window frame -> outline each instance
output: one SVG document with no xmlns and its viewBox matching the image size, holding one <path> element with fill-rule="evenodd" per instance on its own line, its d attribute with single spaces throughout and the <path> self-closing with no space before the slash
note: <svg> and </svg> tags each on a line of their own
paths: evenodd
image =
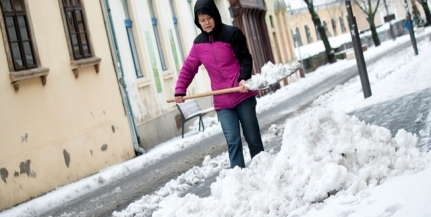
<svg viewBox="0 0 431 217">
<path fill-rule="evenodd" d="M 170 0 L 169 2 L 170 4 L 173 22 L 174 23 L 175 33 L 177 38 L 178 44 L 178 46 L 180 50 L 179 52 L 181 56 L 181 61 L 184 62 L 185 60 L 185 56 L 186 56 L 184 52 L 186 50 L 183 45 L 183 39 L 180 34 L 181 24 L 178 19 L 177 12 L 178 9 L 177 8 L 174 4 L 173 0 Z"/>
<path fill-rule="evenodd" d="M 133 21 L 130 14 L 129 9 L 129 5 L 126 0 L 121 0 L 122 5 L 125 18 L 124 22 L 127 36 L 134 66 L 136 78 L 138 79 L 143 78 L 145 77 L 141 63 L 141 58 L 138 52 L 138 47 L 136 43 L 134 30 Z"/>
<path fill-rule="evenodd" d="M 343 16 L 340 16 L 339 19 L 341 32 L 344 33 L 348 32 L 347 31 L 345 25 L 344 19 Z"/>
<path fill-rule="evenodd" d="M 78 47 L 79 53 L 75 52 L 72 44 L 70 44 L 72 53 L 74 60 L 78 60 L 83 59 L 90 58 L 94 56 L 91 42 L 89 39 L 89 33 L 88 29 L 87 20 L 84 8 L 82 4 L 82 0 L 62 0 L 63 5 L 62 5 L 64 16 L 66 23 L 67 32 L 69 40 L 69 44 L 73 42 L 70 39 L 76 36 L 76 42 L 78 43 Z M 69 26 L 68 18 L 67 14 L 71 13 L 73 25 L 75 32 L 71 32 Z M 80 5 L 76 6 L 77 5 L 66 6 L 64 5 L 64 1 L 69 1 L 72 5 L 74 1 Z M 81 17 L 81 21 L 83 24 L 81 30 L 77 17 L 80 12 Z M 87 54 L 84 50 L 85 48 L 83 40 L 81 36 L 84 36 L 87 44 Z"/>
<path fill-rule="evenodd" d="M 8 64 L 9 72 L 9 77 L 13 86 L 14 86 L 15 92 L 19 92 L 19 84 L 21 81 L 39 77 L 42 81 L 42 85 L 46 85 L 47 79 L 49 72 L 49 68 L 41 67 L 41 64 L 35 36 L 33 27 L 32 23 L 31 14 L 29 13 L 28 0 L 20 0 L 23 8 L 20 14 L 24 14 L 24 17 L 26 25 L 27 36 L 31 42 L 30 47 L 34 64 L 32 67 L 18 68 L 20 69 L 15 68 L 13 53 L 9 36 L 5 21 L 6 16 L 3 12 L 3 0 L 0 0 L 0 29 L 2 36 Z M 22 44 L 20 47 L 20 51 L 22 51 Z"/>
<path fill-rule="evenodd" d="M 334 18 L 331 18 L 331 24 L 334 36 L 337 36 L 338 35 L 337 30 L 337 26 L 336 22 Z"/>
<path fill-rule="evenodd" d="M 306 35 L 307 43 L 308 44 L 309 44 L 313 42 L 311 36 L 310 30 L 307 24 L 304 24 L 304 30 Z"/>
<path fill-rule="evenodd" d="M 74 10 L 72 9 L 67 9 L 64 5 L 64 0 L 58 0 L 59 6 L 61 13 L 62 20 L 68 47 L 69 51 L 69 55 L 71 63 L 71 68 L 76 78 L 80 77 L 79 76 L 79 69 L 82 68 L 92 66 L 95 68 L 96 73 L 99 73 L 101 58 L 95 56 L 95 52 L 92 41 L 91 32 L 89 28 L 88 21 L 86 14 L 85 4 L 83 0 L 69 0 L 78 2 L 80 6 L 75 6 L 71 8 L 80 9 L 83 23 L 83 27 L 85 28 L 85 32 L 87 39 L 87 45 L 90 55 L 85 56 L 85 54 L 83 58 L 76 58 L 75 53 L 73 49 L 71 37 L 72 34 L 70 33 L 66 14 L 69 10 Z M 75 18 L 74 23 L 76 29 L 80 29 L 79 28 Z M 78 30 L 77 35 L 83 34 Z M 82 47 L 79 48 L 82 49 Z"/>
<path fill-rule="evenodd" d="M 299 28 L 297 27 L 295 27 L 295 39 L 298 44 L 297 46 L 299 47 L 303 46 L 302 41 L 302 40 Z"/>
<path fill-rule="evenodd" d="M 321 37 L 317 26 L 315 25 L 314 24 L 314 28 L 316 36 L 316 41 L 317 41 L 321 40 Z"/>
<path fill-rule="evenodd" d="M 330 34 L 328 27 L 328 25 L 326 21 L 327 20 L 322 20 L 322 24 L 324 28 L 325 32 L 325 33 L 327 36 L 328 37 L 332 37 Z"/>
<path fill-rule="evenodd" d="M 147 0 L 147 3 L 149 8 L 152 26 L 153 27 L 153 31 L 159 56 L 160 63 L 163 71 L 165 72 L 169 70 L 169 63 L 165 54 L 166 53 L 167 53 L 164 48 L 162 42 L 164 39 L 160 32 L 158 22 L 158 17 L 156 13 L 155 5 L 153 1 L 154 0 Z"/>
</svg>

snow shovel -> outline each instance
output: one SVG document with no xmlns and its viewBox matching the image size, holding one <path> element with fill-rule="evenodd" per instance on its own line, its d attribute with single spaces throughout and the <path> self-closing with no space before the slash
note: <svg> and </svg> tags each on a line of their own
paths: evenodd
<svg viewBox="0 0 431 217">
<path fill-rule="evenodd" d="M 262 72 L 258 74 L 253 75 L 251 78 L 246 81 L 245 86 L 250 90 L 262 90 L 270 88 L 273 85 L 278 83 L 287 77 L 297 72 L 303 66 L 299 63 L 295 63 L 291 65 L 285 64 L 278 64 L 274 65 L 273 63 L 269 62 L 262 67 Z M 240 90 L 240 87 L 231 87 L 233 88 L 219 89 L 221 90 L 212 91 L 190 95 L 183 96 L 183 100 L 191 99 L 209 96 L 222 94 L 236 92 Z M 167 100 L 168 103 L 175 102 L 175 97 Z"/>
</svg>

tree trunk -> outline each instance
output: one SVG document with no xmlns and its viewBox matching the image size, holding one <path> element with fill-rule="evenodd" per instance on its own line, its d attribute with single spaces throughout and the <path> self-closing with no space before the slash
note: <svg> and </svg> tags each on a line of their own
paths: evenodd
<svg viewBox="0 0 431 217">
<path fill-rule="evenodd" d="M 381 43 L 377 32 L 376 27 L 374 22 L 372 22 L 371 24 L 370 22 L 370 27 L 372 34 L 372 36 L 374 44 L 376 47 L 380 45 Z"/>
<path fill-rule="evenodd" d="M 314 8 L 313 4 L 308 2 L 308 0 L 304 0 L 305 3 L 307 4 L 309 12 L 312 18 L 312 20 L 314 24 L 317 28 L 320 35 L 321 39 L 324 44 L 325 50 L 326 55 L 329 63 L 333 63 L 337 61 L 336 60 L 334 52 L 330 44 L 324 28 L 321 23 L 321 21 L 318 15 L 314 9 Z"/>
<path fill-rule="evenodd" d="M 416 4 L 415 0 L 411 0 L 412 10 L 412 15 L 415 23 L 417 27 L 420 27 L 421 25 L 421 16 L 418 8 Z"/>
<path fill-rule="evenodd" d="M 430 26 L 431 24 L 431 14 L 430 9 L 428 5 L 426 0 L 418 0 L 418 1 L 423 8 L 426 18 L 427 23 L 426 26 Z"/>
<path fill-rule="evenodd" d="M 376 47 L 380 45 L 381 44 L 376 28 L 374 20 L 375 16 L 372 11 L 373 10 L 369 9 L 368 19 L 367 19 L 370 26 L 371 34 L 372 32 L 372 37 L 374 44 Z M 375 6 L 378 7 L 378 6 L 379 5 Z"/>
</svg>

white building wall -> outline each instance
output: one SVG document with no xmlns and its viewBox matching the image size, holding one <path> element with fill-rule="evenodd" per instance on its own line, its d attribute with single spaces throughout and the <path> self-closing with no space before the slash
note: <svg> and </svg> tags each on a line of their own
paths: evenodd
<svg viewBox="0 0 431 217">
<path fill-rule="evenodd" d="M 193 12 L 195 0 L 190 3 L 186 0 L 153 0 L 153 7 L 157 23 L 159 37 L 167 69 L 163 71 L 152 23 L 149 5 L 147 0 L 127 0 L 130 19 L 133 23 L 134 38 L 144 78 L 137 78 L 136 76 L 128 38 L 124 22 L 126 18 L 121 0 L 108 0 L 110 5 L 112 19 L 122 64 L 124 79 L 126 83 L 130 102 L 137 125 L 138 132 L 142 146 L 147 149 L 180 134 L 182 129 L 177 127 L 176 117 L 179 113 L 174 103 L 166 103 L 167 99 L 174 97 L 174 90 L 176 81 L 183 63 L 179 41 L 173 19 L 171 5 L 172 3 L 178 20 L 177 24 L 185 59 L 193 44 L 194 39 L 201 31 L 195 26 Z M 202 65 L 188 89 L 188 95 L 211 91 L 210 81 L 205 69 Z M 218 0 L 216 3 L 222 15 L 223 21 L 230 25 L 232 21 L 229 10 L 229 0 Z M 212 106 L 212 96 L 199 99 L 202 108 Z"/>
<path fill-rule="evenodd" d="M 137 86 L 135 81 L 137 80 L 134 66 L 127 35 L 125 23 L 126 16 L 124 13 L 123 6 L 121 1 L 115 0 L 108 0 L 111 9 L 112 23 L 115 29 L 115 33 L 119 50 L 119 53 L 121 57 L 121 63 L 116 64 L 120 64 L 123 71 L 124 77 L 122 78 L 126 81 L 128 95 L 131 101 L 131 106 L 135 119 L 142 120 L 142 107 Z M 148 75 L 144 74 L 144 79 L 148 79 Z M 136 26 L 136 23 L 132 24 Z"/>
</svg>

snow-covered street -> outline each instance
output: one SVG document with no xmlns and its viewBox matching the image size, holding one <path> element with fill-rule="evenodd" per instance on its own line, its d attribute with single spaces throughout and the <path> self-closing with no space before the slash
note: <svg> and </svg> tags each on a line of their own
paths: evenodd
<svg viewBox="0 0 431 217">
<path fill-rule="evenodd" d="M 113 212 L 114 216 L 232 216 L 431 216 L 431 207 L 427 204 L 431 196 L 431 155 L 425 151 L 431 143 L 431 105 L 418 103 L 429 112 L 416 115 L 414 122 L 425 125 L 417 135 L 400 128 L 394 137 L 389 129 L 367 123 L 349 113 L 411 94 L 427 91 L 431 88 L 431 43 L 427 39 L 418 41 L 419 55 L 415 56 L 411 47 L 396 52 L 367 67 L 373 96 L 364 99 L 359 75 L 316 99 L 305 111 L 287 120 L 281 125 L 273 125 L 263 137 L 264 141 L 268 141 L 277 136 L 282 136 L 281 148 L 279 152 L 268 150 L 260 154 L 244 169 L 227 169 L 228 161 L 227 153 L 212 158 L 208 156 L 204 160 L 201 167 L 194 167 L 152 194 L 146 195 L 128 206 L 125 210 Z M 99 173 L 69 185 L 60 187 L 56 190 L 7 210 L 0 212 L 0 216 L 37 216 L 59 205 L 80 197 L 91 191 L 138 170 L 144 165 L 150 165 L 186 147 L 198 144 L 202 139 L 221 132 L 221 128 L 216 117 L 206 117 L 205 122 L 205 132 L 197 132 L 197 129 L 191 129 L 182 140 L 180 136 L 159 145 L 145 154 L 129 161 L 106 169 Z M 353 60 L 340 60 L 336 63 L 324 66 L 270 95 L 259 98 L 257 108 L 258 113 L 266 110 L 284 99 L 297 95 L 330 76 L 339 73 L 357 63 Z M 202 182 L 213 173 L 220 173 L 211 187 L 211 196 L 207 197 L 191 194 L 181 197 L 180 193 Z M 411 40 L 407 34 L 394 41 L 385 41 L 381 46 L 369 48 L 364 54 L 367 59 L 397 47 L 399 43 Z M 61 216 L 76 216 L 76 213 L 65 213 Z M 430 35 L 431 29 L 427 28 L 423 34 Z M 245 146 L 245 155 L 248 156 L 248 148 Z M 123 191 L 118 187 L 117 192 Z"/>
</svg>

